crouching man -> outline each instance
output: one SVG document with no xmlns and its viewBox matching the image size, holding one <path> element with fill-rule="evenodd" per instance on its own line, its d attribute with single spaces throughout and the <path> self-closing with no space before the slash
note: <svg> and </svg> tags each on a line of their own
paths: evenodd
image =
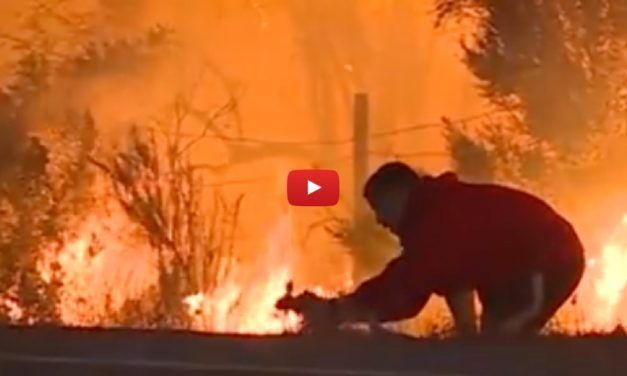
<svg viewBox="0 0 627 376">
<path fill-rule="evenodd" d="M 584 267 L 584 251 L 576 232 L 570 224 L 543 201 L 527 193 L 498 185 L 463 183 L 453 173 L 447 173 L 437 177 L 421 176 L 404 164 L 396 162 L 384 165 L 371 176 L 364 189 L 364 196 L 376 214 L 377 221 L 398 236 L 403 249 L 401 255 L 391 261 L 381 273 L 357 287 L 353 293 L 333 299 L 322 299 L 308 292 L 296 297 L 287 296 L 276 304 L 278 308 L 300 311 L 310 324 L 339 325 L 345 323 L 395 321 L 410 318 L 419 313 L 432 293 L 443 295 L 452 314 L 458 333 L 475 333 L 477 322 L 472 293 L 476 292 L 483 307 L 479 330 L 483 333 L 511 335 L 538 332 L 575 290 L 582 276 Z"/>
</svg>

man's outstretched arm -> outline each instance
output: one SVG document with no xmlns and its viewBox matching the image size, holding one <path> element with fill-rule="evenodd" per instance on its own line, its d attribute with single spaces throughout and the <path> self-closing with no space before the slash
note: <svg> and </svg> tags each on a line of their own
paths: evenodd
<svg viewBox="0 0 627 376">
<path fill-rule="evenodd" d="M 432 276 L 431 269 L 424 263 L 414 264 L 414 260 L 409 260 L 399 257 L 388 264 L 380 274 L 364 282 L 352 293 L 332 299 L 325 299 L 308 292 L 293 297 L 290 293 L 276 303 L 277 308 L 284 310 L 292 310 L 302 314 L 311 326 L 335 326 L 346 323 L 377 323 L 395 321 L 411 318 L 418 314 L 428 300 L 431 293 L 429 282 Z"/>
<path fill-rule="evenodd" d="M 399 257 L 388 264 L 386 268 L 378 275 L 362 283 L 353 293 L 334 299 L 329 302 L 334 313 L 340 323 L 361 322 L 386 322 L 407 319 L 415 316 L 424 307 L 431 293 L 427 286 L 421 286 L 421 277 L 414 272 L 409 260 Z"/>
</svg>

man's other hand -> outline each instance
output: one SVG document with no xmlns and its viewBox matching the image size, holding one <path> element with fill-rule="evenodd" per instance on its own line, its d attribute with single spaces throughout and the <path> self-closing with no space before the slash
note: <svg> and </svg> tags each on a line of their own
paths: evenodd
<svg viewBox="0 0 627 376">
<path fill-rule="evenodd" d="M 305 330 L 312 331 L 326 331 L 335 330 L 340 326 L 340 321 L 334 306 L 333 301 L 320 297 L 313 293 L 306 291 L 295 297 L 288 293 L 276 303 L 276 308 L 282 310 L 291 310 L 303 316 Z"/>
</svg>

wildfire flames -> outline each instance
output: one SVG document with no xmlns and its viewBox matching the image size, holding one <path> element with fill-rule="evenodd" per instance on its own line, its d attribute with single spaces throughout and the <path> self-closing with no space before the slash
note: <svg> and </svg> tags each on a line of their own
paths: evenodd
<svg viewBox="0 0 627 376">
<path fill-rule="evenodd" d="M 63 283 L 60 308 L 62 320 L 69 325 L 98 325 L 109 310 L 119 309 L 126 300 L 138 297 L 158 279 L 155 256 L 145 240 L 129 223 L 123 212 L 114 205 L 107 204 L 95 211 L 78 226 L 75 233 L 67 235 L 60 250 L 47 252 L 47 265 L 56 260 L 63 271 Z M 286 286 L 295 277 L 292 259 L 297 251 L 292 235 L 292 219 L 289 212 L 277 218 L 267 236 L 265 248 L 256 261 L 233 259 L 227 260 L 215 287 L 190 294 L 182 299 L 193 330 L 212 332 L 250 334 L 276 334 L 299 331 L 302 320 L 296 313 L 275 310 L 275 302 L 286 293 Z M 588 259 L 587 270 L 579 290 L 577 309 L 582 314 L 585 331 L 608 331 L 627 324 L 627 300 L 625 294 L 627 281 L 627 213 L 601 250 Z M 5 300 L 17 318 L 20 314 L 20 308 Z M 42 265 L 43 278 L 49 278 L 50 270 Z M 317 286 L 308 286 L 313 291 L 329 294 Z M 345 291 L 346 285 L 337 288 Z M 561 328 L 568 331 L 573 328 Z"/>
<path fill-rule="evenodd" d="M 591 329 L 599 331 L 613 330 L 617 326 L 625 326 L 627 322 L 627 301 L 625 297 L 625 289 L 627 285 L 627 213 L 597 257 L 588 259 L 587 273 L 584 282 L 587 282 L 588 291 L 583 291 L 584 300 L 581 305 L 586 321 L 586 326 Z"/>
<path fill-rule="evenodd" d="M 586 10 L 559 6 L 558 20 L 542 30 L 555 47 L 521 83 L 519 60 L 537 56 L 537 47 L 518 50 L 519 38 L 506 30 L 482 33 L 502 8 L 462 11 L 458 27 L 434 27 L 433 1 L 289 1 L 281 2 L 241 1 L 2 1 L 0 119 L 0 216 L 12 240 L 6 244 L 8 264 L 0 272 L 0 313 L 22 323 L 56 320 L 74 326 L 157 325 L 222 333 L 273 334 L 298 331 L 303 318 L 274 308 L 292 279 L 322 296 L 352 289 L 349 252 L 319 265 L 327 273 L 307 272 L 294 260 L 305 252 L 294 238 L 295 229 L 323 228 L 326 223 L 313 215 L 293 218 L 288 208 L 282 213 L 273 200 L 283 191 L 285 171 L 303 164 L 352 172 L 356 184 L 362 161 L 373 167 L 394 158 L 427 171 L 442 171 L 454 162 L 476 172 L 535 183 L 552 181 L 547 190 L 567 199 L 562 202 L 580 216 L 608 215 L 580 211 L 578 198 L 605 197 L 622 196 L 626 181 L 616 178 L 615 169 L 625 162 L 625 36 L 609 23 L 608 1 Z M 627 323 L 627 214 L 601 246 L 589 246 L 586 271 L 574 307 L 568 304 L 562 311 L 582 319 L 573 325 L 592 331 L 610 331 Z M 351 96 L 356 89 L 371 97 L 368 127 L 360 130 Z M 257 206 L 242 215 L 226 200 L 235 194 L 255 197 Z M 592 42 L 580 35 L 587 13 L 604 26 Z M 440 305 L 432 304 L 418 320 L 443 322 Z M 484 35 L 499 35 L 468 50 L 460 42 Z M 233 233 L 244 220 L 247 233 L 244 247 Z M 511 55 L 491 55 L 495 40 Z M 308 243 L 328 244 L 334 239 L 321 235 Z M 554 60 L 570 64 L 562 72 L 550 63 Z M 574 103 L 580 104 L 581 112 L 562 113 Z M 584 189 L 571 181 L 594 183 Z M 24 241 L 22 229 L 37 243 Z M 503 102 L 503 79 L 509 89 Z M 172 322 L 159 319 L 173 312 Z M 533 7 L 554 6 L 536 1 Z M 571 322 L 559 328 L 571 332 Z M 168 292 L 169 282 L 180 282 Z"/>
<path fill-rule="evenodd" d="M 64 272 L 64 284 L 61 308 L 62 318 L 67 324 L 76 325 L 96 324 L 98 318 L 105 314 L 103 310 L 105 299 L 113 309 L 119 308 L 125 300 L 137 296 L 158 278 L 149 248 L 129 235 L 127 222 L 121 218 L 122 213 L 108 211 L 104 219 L 101 212 L 87 218 L 75 236 L 68 239 L 61 251 L 55 254 Z M 234 262 L 215 288 L 210 291 L 193 293 L 182 300 L 192 321 L 192 329 L 212 332 L 258 334 L 277 334 L 297 331 L 301 324 L 301 318 L 293 312 L 282 312 L 275 309 L 274 304 L 285 293 L 288 282 L 293 278 L 290 257 L 295 251 L 291 233 L 291 216 L 287 214 L 279 218 L 268 235 L 265 253 L 258 262 L 251 265 Z M 580 290 L 578 307 L 582 312 L 586 329 L 598 331 L 607 331 L 627 323 L 627 307 L 624 296 L 627 280 L 627 215 L 623 219 L 597 257 L 588 259 L 588 268 Z M 119 234 L 126 234 L 127 239 L 121 239 Z M 100 251 L 91 253 L 97 245 Z M 14 311 L 19 315 L 19 307 L 14 307 Z M 311 287 L 316 291 L 320 291 L 320 287 Z M 133 247 L 133 252 L 128 252 L 128 247 Z"/>
<path fill-rule="evenodd" d="M 49 251 L 48 258 L 56 258 L 63 272 L 63 287 L 61 293 L 61 317 L 67 325 L 96 325 L 111 310 L 118 310 L 126 300 L 138 297 L 157 280 L 156 260 L 148 245 L 140 235 L 129 233 L 129 224 L 123 213 L 113 205 L 108 205 L 106 212 L 95 212 L 85 220 L 73 236 L 68 235 L 60 251 Z M 212 332 L 258 334 L 277 334 L 297 331 L 302 320 L 296 313 L 277 311 L 274 306 L 277 300 L 286 293 L 286 287 L 292 278 L 290 256 L 293 251 L 291 235 L 291 215 L 284 215 L 278 219 L 267 238 L 267 245 L 257 264 L 253 263 L 242 264 L 235 259 L 222 263 L 223 267 L 218 274 L 222 276 L 217 286 L 209 291 L 194 293 L 182 299 L 192 323 L 192 329 Z M 46 278 L 49 270 L 42 266 L 42 272 Z M 50 265 L 54 260 L 50 259 L 43 264 Z"/>
<path fill-rule="evenodd" d="M 286 292 L 286 287 L 292 278 L 289 257 L 292 251 L 291 226 L 291 219 L 289 215 L 285 215 L 278 220 L 267 240 L 266 255 L 258 265 L 236 267 L 233 273 L 229 273 L 216 289 L 211 293 L 198 293 L 188 296 L 184 300 L 188 307 L 188 312 L 194 319 L 194 328 L 214 332 L 266 334 L 278 334 L 288 331 L 297 331 L 300 325 L 300 318 L 293 312 L 282 312 L 275 309 L 275 304 Z"/>
<path fill-rule="evenodd" d="M 158 277 L 156 266 L 157 260 L 142 232 L 130 222 L 121 208 L 113 201 L 103 200 L 73 231 L 65 235 L 60 249 L 53 248 L 47 251 L 41 269 L 45 279 L 50 278 L 50 265 L 57 262 L 62 272 L 62 279 L 60 312 L 62 321 L 70 325 L 90 325 L 99 324 L 106 315 L 119 309 L 127 300 L 138 298 L 146 288 L 155 283 Z"/>
</svg>

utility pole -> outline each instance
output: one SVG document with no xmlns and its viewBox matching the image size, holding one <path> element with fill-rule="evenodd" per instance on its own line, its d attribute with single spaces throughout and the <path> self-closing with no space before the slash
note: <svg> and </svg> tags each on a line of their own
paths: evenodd
<svg viewBox="0 0 627 376">
<path fill-rule="evenodd" d="M 358 223 L 363 219 L 365 212 L 365 208 L 362 197 L 363 186 L 367 178 L 368 170 L 368 146 L 369 124 L 369 110 L 368 95 L 365 93 L 356 93 L 354 97 L 353 128 L 354 149 L 353 150 L 353 207 L 353 217 L 354 223 Z"/>
</svg>

